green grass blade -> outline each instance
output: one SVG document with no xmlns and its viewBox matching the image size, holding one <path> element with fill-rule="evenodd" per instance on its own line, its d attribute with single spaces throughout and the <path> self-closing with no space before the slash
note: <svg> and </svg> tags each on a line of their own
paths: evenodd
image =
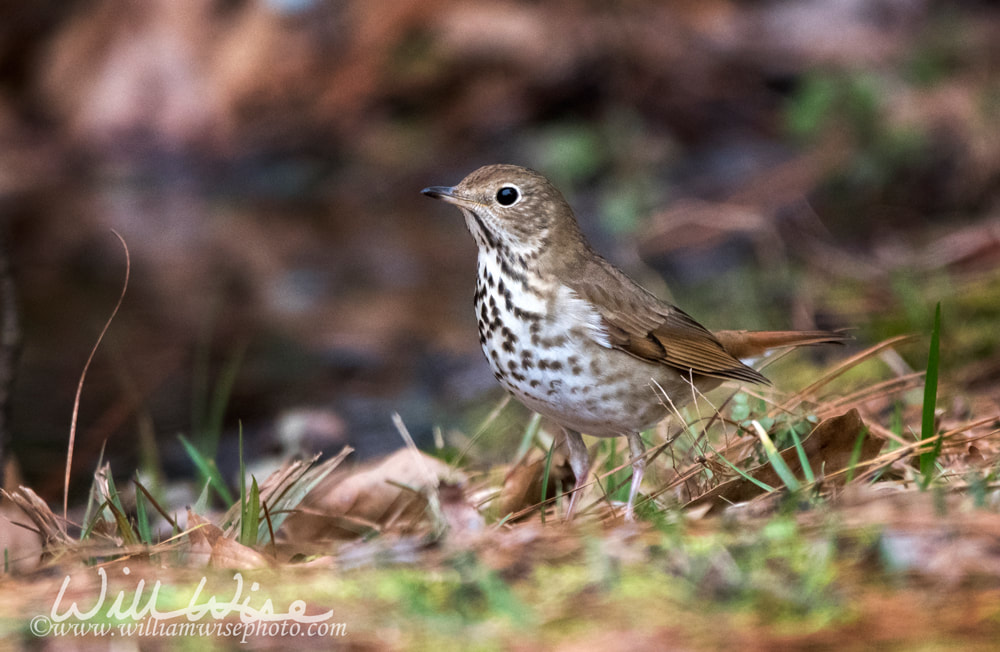
<svg viewBox="0 0 1000 652">
<path fill-rule="evenodd" d="M 869 433 L 868 427 L 864 427 L 860 430 L 853 447 L 849 460 L 846 478 L 846 485 L 853 481 L 855 475 L 856 467 L 861 455 L 864 443 Z"/>
<path fill-rule="evenodd" d="M 939 366 L 939 350 L 941 306 L 939 301 L 936 307 L 926 371 L 921 424 L 921 440 L 926 441 L 935 436 L 935 417 L 937 393 Z M 933 450 L 920 454 L 920 471 L 923 477 L 922 488 L 929 486 L 941 448 L 941 442 L 939 439 Z"/>
<path fill-rule="evenodd" d="M 707 448 L 713 452 L 716 458 L 718 458 L 744 479 L 754 484 L 766 492 L 773 492 L 774 488 L 766 483 L 757 479 L 738 467 L 721 454 L 710 444 L 706 444 Z"/>
<path fill-rule="evenodd" d="M 209 503 L 209 499 L 211 487 L 211 481 L 205 481 L 202 490 L 197 499 L 193 508 L 194 511 L 199 514 L 203 514 L 207 513 Z"/>
<path fill-rule="evenodd" d="M 107 476 L 108 497 L 105 504 L 112 514 L 123 541 L 126 545 L 134 545 L 139 543 L 140 538 L 133 528 L 126 515 L 114 482 L 110 469 L 108 469 Z"/>
<path fill-rule="evenodd" d="M 604 465 L 604 469 L 609 472 L 614 469 L 619 465 L 618 455 L 617 438 L 609 438 L 601 441 L 601 449 L 609 451 Z M 616 475 L 621 475 L 622 471 L 617 474 L 612 474 L 607 477 L 607 485 L 605 488 L 609 498 L 613 500 L 623 500 L 623 492 L 626 481 L 616 481 Z M 624 497 L 628 497 L 626 493 Z"/>
<path fill-rule="evenodd" d="M 544 503 L 547 498 L 547 490 L 554 450 L 556 445 L 555 439 L 553 439 L 552 445 L 551 445 L 547 454 L 542 481 L 541 490 L 540 502 Z M 543 524 L 545 521 L 545 507 L 543 506 L 540 513 L 542 522 Z"/>
<path fill-rule="evenodd" d="M 541 414 L 534 413 L 525 429 L 523 436 L 516 453 L 514 457 L 515 460 L 522 460 L 531 447 L 539 430 L 541 421 Z"/>
<path fill-rule="evenodd" d="M 82 541 L 89 536 L 95 522 L 96 518 L 95 510 L 99 510 L 102 502 L 99 498 L 100 494 L 97 485 L 96 473 L 94 481 L 91 485 L 89 493 L 82 523 L 86 524 L 81 530 L 80 540 Z M 102 443 L 97 463 L 95 468 L 100 469 L 104 462 L 105 444 Z"/>
<path fill-rule="evenodd" d="M 223 420 L 227 409 L 234 385 L 250 342 L 242 342 L 236 346 L 226 363 L 216 383 L 211 399 L 205 425 L 204 431 L 200 433 L 199 442 L 201 446 L 201 450 L 207 457 L 214 457 L 217 451 L 219 440 L 221 436 Z"/>
<path fill-rule="evenodd" d="M 152 545 L 152 530 L 142 493 L 137 491 L 135 495 L 136 505 L 136 528 L 138 532 L 140 540 L 147 545 Z M 138 472 L 137 474 L 137 482 L 138 480 Z"/>
<path fill-rule="evenodd" d="M 251 482 L 250 493 L 243 510 L 240 524 L 241 528 L 240 541 L 243 545 L 250 546 L 257 546 L 260 521 L 260 505 L 259 488 L 256 479 L 251 476 Z"/>
<path fill-rule="evenodd" d="M 225 504 L 232 505 L 235 500 L 222 478 L 214 462 L 208 459 L 198 451 L 198 449 L 186 438 L 182 435 L 178 436 L 188 455 L 198 470 L 201 476 L 208 484 L 220 497 Z"/>
<path fill-rule="evenodd" d="M 789 429 L 805 480 L 807 484 L 813 484 L 815 481 L 815 476 L 812 469 L 800 438 L 794 427 L 790 427 Z"/>
<path fill-rule="evenodd" d="M 769 462 L 790 492 L 798 492 L 801 488 L 801 484 L 792 472 L 767 433 L 758 421 L 754 420 L 751 423 L 757 435 L 761 442 Z"/>
<path fill-rule="evenodd" d="M 273 475 L 264 481 L 263 487 L 260 491 L 258 505 L 269 511 L 270 517 L 265 512 L 265 517 L 269 522 L 270 529 L 278 530 L 286 518 L 294 511 L 309 492 L 335 469 L 354 450 L 346 446 L 339 454 L 314 466 L 319 457 L 318 455 L 310 460 L 297 462 L 291 468 L 281 471 L 286 475 L 281 482 L 270 486 Z M 222 521 L 225 525 L 224 529 L 227 537 L 234 538 L 238 537 L 242 531 L 241 521 L 242 515 L 239 502 L 233 502 L 230 509 Z"/>
<path fill-rule="evenodd" d="M 244 457 L 242 422 L 240 420 L 238 431 L 238 457 L 239 467 L 240 519 L 241 526 L 240 535 L 240 542 L 246 544 L 247 529 L 246 526 L 248 506 L 247 503 L 246 473 Z"/>
<path fill-rule="evenodd" d="M 126 516 L 119 506 L 109 499 L 105 504 L 112 514 L 117 526 L 118 531 L 122 538 L 124 545 L 137 545 L 139 542 L 139 537 L 133 529 Z"/>
</svg>

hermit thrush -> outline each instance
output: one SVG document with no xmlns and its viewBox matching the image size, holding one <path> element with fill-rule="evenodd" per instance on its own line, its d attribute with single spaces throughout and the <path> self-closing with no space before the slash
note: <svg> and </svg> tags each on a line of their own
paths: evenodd
<svg viewBox="0 0 1000 652">
<path fill-rule="evenodd" d="M 480 167 L 454 187 L 428 187 L 423 194 L 458 206 L 478 246 L 478 276 L 474 298 L 481 346 L 497 380 L 524 404 L 559 424 L 564 430 L 576 483 L 567 508 L 568 518 L 589 470 L 589 456 L 580 433 L 599 437 L 626 436 L 634 468 L 625 519 L 633 519 L 633 507 L 645 468 L 644 445 L 639 434 L 665 417 L 671 404 L 677 407 L 690 401 L 696 391 L 706 391 L 727 380 L 767 383 L 766 377 L 740 361 L 774 348 L 845 340 L 842 334 L 824 331 L 709 331 L 678 308 L 656 298 L 595 252 L 585 240 L 570 206 L 549 180 L 531 170 L 511 164 Z"/>
</svg>

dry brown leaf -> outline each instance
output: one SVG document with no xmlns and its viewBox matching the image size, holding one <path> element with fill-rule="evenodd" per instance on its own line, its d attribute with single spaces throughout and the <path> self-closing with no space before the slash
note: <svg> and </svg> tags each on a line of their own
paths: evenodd
<svg viewBox="0 0 1000 652">
<path fill-rule="evenodd" d="M 193 566 L 199 567 L 208 566 L 211 560 L 212 545 L 223 535 L 221 529 L 188 508 L 187 513 L 187 536 L 189 544 L 188 555 L 188 561 Z"/>
<path fill-rule="evenodd" d="M 329 476 L 314 489 L 301 504 L 299 510 L 289 517 L 282 529 L 286 541 L 304 544 L 332 539 L 354 538 L 361 532 L 372 527 L 382 529 L 400 526 L 405 530 L 422 519 L 427 505 L 424 492 L 436 490 L 441 478 L 449 478 L 454 482 L 464 485 L 464 477 L 433 457 L 404 448 L 376 463 L 356 468 L 352 471 Z"/>
<path fill-rule="evenodd" d="M 848 467 L 858 437 L 866 427 L 857 409 L 852 409 L 845 414 L 827 419 L 818 424 L 802 443 L 811 468 L 816 476 L 829 475 Z M 718 486 L 688 503 L 686 507 L 700 507 L 707 503 L 712 505 L 711 512 L 721 509 L 730 504 L 745 502 L 763 493 L 763 489 L 746 478 L 739 477 Z M 856 463 L 860 464 L 877 456 L 885 441 L 875 437 L 866 431 Z M 782 481 L 770 463 L 766 463 L 751 470 L 747 473 L 759 481 L 771 486 L 782 486 Z M 797 450 L 793 447 L 782 451 L 782 458 L 796 477 L 802 478 L 802 469 Z M 843 482 L 843 475 L 831 479 L 831 481 Z"/>
<path fill-rule="evenodd" d="M 209 559 L 209 565 L 216 568 L 239 569 L 264 568 L 271 565 L 270 560 L 259 552 L 232 539 L 219 537 L 212 546 Z"/>
<path fill-rule="evenodd" d="M 190 509 L 189 507 L 187 511 L 188 521 L 188 535 L 192 543 L 199 543 L 204 542 L 211 546 L 213 546 L 219 538 L 224 538 L 223 531 L 217 526 Z"/>
<path fill-rule="evenodd" d="M 11 568 L 20 571 L 28 571 L 38 566 L 43 550 L 42 539 L 38 532 L 26 526 L 28 519 L 20 507 L 8 497 L 0 501 L 0 549 L 4 550 Z"/>
<path fill-rule="evenodd" d="M 54 545 L 69 545 L 75 542 L 67 533 L 65 522 L 50 509 L 47 503 L 32 490 L 25 486 L 20 486 L 18 490 L 12 493 L 0 491 L 3 496 L 13 502 L 31 520 L 41 537 L 46 547 Z"/>
<path fill-rule="evenodd" d="M 497 514 L 502 517 L 508 514 L 517 513 L 538 504 L 542 494 L 542 483 L 545 473 L 546 459 L 542 458 L 530 462 L 524 461 L 512 468 L 506 477 L 499 496 Z M 550 497 L 554 496 L 560 485 L 564 488 L 572 487 L 572 473 L 564 458 L 559 462 L 553 460 L 545 496 Z"/>
<path fill-rule="evenodd" d="M 232 568 L 237 569 L 266 567 L 271 565 L 269 559 L 260 553 L 234 540 L 226 537 L 222 529 L 188 508 L 188 537 L 191 545 L 188 555 L 191 562 L 196 565 L 205 565 L 222 568 Z"/>
</svg>

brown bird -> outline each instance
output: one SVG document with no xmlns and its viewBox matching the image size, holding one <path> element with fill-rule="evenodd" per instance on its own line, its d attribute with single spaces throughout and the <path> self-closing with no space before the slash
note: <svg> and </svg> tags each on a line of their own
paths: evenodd
<svg viewBox="0 0 1000 652">
<path fill-rule="evenodd" d="M 625 516 L 630 520 L 645 468 L 644 445 L 639 433 L 666 417 L 669 403 L 679 407 L 692 399 L 695 390 L 704 392 L 727 380 L 768 383 L 765 377 L 739 359 L 756 356 L 774 348 L 847 340 L 846 335 L 826 331 L 709 331 L 677 307 L 661 301 L 595 252 L 585 239 L 565 198 L 543 175 L 515 165 L 488 165 L 473 172 L 454 187 L 426 187 L 423 194 L 458 206 L 479 248 L 475 300 L 480 343 L 496 378 L 525 405 L 559 424 L 563 428 L 576 483 L 566 513 L 571 517 L 579 488 L 586 483 L 590 458 L 580 433 L 601 437 L 626 436 L 634 470 Z"/>
</svg>

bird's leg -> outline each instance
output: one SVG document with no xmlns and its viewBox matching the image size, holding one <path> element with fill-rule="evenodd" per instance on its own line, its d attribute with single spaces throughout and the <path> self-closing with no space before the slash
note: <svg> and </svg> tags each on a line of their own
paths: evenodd
<svg viewBox="0 0 1000 652">
<path fill-rule="evenodd" d="M 565 440 L 569 451 L 569 462 L 575 477 L 575 484 L 565 516 L 565 520 L 571 520 L 575 504 L 578 498 L 579 491 L 586 483 L 590 464 L 589 455 L 581 434 L 578 432 L 564 427 Z"/>
<path fill-rule="evenodd" d="M 634 521 L 634 503 L 643 478 L 645 467 L 645 446 L 643 440 L 638 432 L 631 432 L 626 434 L 632 459 L 632 468 L 633 470 L 630 491 L 625 513 L 625 521 Z"/>
</svg>

